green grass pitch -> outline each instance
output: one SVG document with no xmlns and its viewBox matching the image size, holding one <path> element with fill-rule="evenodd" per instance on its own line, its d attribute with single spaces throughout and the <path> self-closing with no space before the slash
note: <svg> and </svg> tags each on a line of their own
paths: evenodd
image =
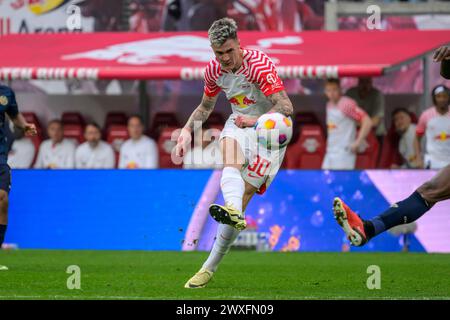
<svg viewBox="0 0 450 320">
<path fill-rule="evenodd" d="M 0 252 L 0 263 L 9 267 L 10 271 L 0 271 L 0 300 L 7 299 L 450 299 L 450 254 L 388 253 L 268 253 L 233 251 L 225 258 L 212 282 L 204 289 L 186 289 L 182 286 L 199 268 L 207 256 L 207 252 L 161 252 L 139 251 L 73 251 L 20 250 Z M 67 280 L 70 275 L 66 272 L 68 265 L 78 265 L 81 270 L 81 290 L 67 290 Z M 381 270 L 381 289 L 368 290 L 366 283 L 368 276 L 367 268 L 371 265 L 378 265 Z"/>
</svg>

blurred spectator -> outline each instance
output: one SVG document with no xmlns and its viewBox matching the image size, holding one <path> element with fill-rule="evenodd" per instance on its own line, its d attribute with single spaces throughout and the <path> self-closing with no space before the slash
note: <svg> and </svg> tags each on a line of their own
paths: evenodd
<svg viewBox="0 0 450 320">
<path fill-rule="evenodd" d="M 24 169 L 30 168 L 34 159 L 36 151 L 33 143 L 30 138 L 26 137 L 23 129 L 16 127 L 15 126 L 14 131 L 14 141 L 8 155 L 8 164 L 11 168 Z"/>
<path fill-rule="evenodd" d="M 154 140 L 144 135 L 143 134 L 144 128 L 142 119 L 138 116 L 131 116 L 128 121 L 128 130 L 130 138 L 122 144 L 120 151 L 119 168 L 135 169 L 152 168 L 158 168 L 158 150 L 157 145 Z"/>
<path fill-rule="evenodd" d="M 412 123 L 411 115 L 407 109 L 403 108 L 396 108 L 393 113 L 393 121 L 396 133 L 398 134 L 400 138 L 398 141 L 398 151 L 402 157 L 403 163 L 399 164 L 393 164 L 390 168 L 418 168 L 420 164 L 418 161 L 419 157 L 417 148 L 416 143 L 417 143 L 416 136 L 416 125 Z"/>
<path fill-rule="evenodd" d="M 183 168 L 188 169 L 218 169 L 222 168 L 223 164 L 222 156 L 219 145 L 219 141 L 220 131 L 216 129 L 209 129 L 203 131 L 203 135 L 199 134 L 194 134 L 194 148 L 188 150 L 186 154 L 183 159 Z"/>
<path fill-rule="evenodd" d="M 161 27 L 162 10 L 164 5 L 162 0 L 134 0 L 130 2 L 129 8 L 131 12 L 129 20 L 129 30 L 132 32 L 139 32 L 143 33 L 150 32 L 160 31 Z"/>
<path fill-rule="evenodd" d="M 85 128 L 84 135 L 86 141 L 76 149 L 75 160 L 76 168 L 85 169 L 107 169 L 115 167 L 115 155 L 111 146 L 107 143 L 101 140 L 101 128 L 95 123 L 88 123 Z"/>
<path fill-rule="evenodd" d="M 355 87 L 349 89 L 346 93 L 346 95 L 355 100 L 358 106 L 365 110 L 371 118 L 373 127 L 376 131 L 375 132 L 378 139 L 382 144 L 383 137 L 386 133 L 386 129 L 384 123 L 385 101 L 384 95 L 377 89 L 373 86 L 372 82 L 372 78 L 368 77 L 362 77 L 358 79 L 358 85 Z"/>
<path fill-rule="evenodd" d="M 325 94 L 328 99 L 326 107 L 326 113 L 328 133 L 326 152 L 322 167 L 324 169 L 354 169 L 356 161 L 356 152 L 362 147 L 366 137 L 371 129 L 372 123 L 367 113 L 358 106 L 354 100 L 348 97 L 342 96 L 339 79 L 327 79 L 325 86 Z M 361 123 L 361 128 L 357 135 L 356 124 Z"/>
<path fill-rule="evenodd" d="M 424 111 L 421 115 L 416 129 L 416 133 L 420 143 L 420 139 L 424 134 L 426 137 L 426 150 L 424 158 L 424 162 L 425 168 L 440 169 L 449 164 L 450 164 L 450 110 L 449 112 L 450 96 L 449 89 L 443 85 L 437 85 L 432 91 L 433 106 Z M 418 142 L 417 146 L 419 150 L 417 154 L 420 154 L 420 145 Z"/>
<path fill-rule="evenodd" d="M 53 120 L 48 123 L 47 132 L 50 139 L 44 141 L 40 146 L 38 156 L 34 167 L 37 168 L 60 169 L 65 169 L 74 168 L 75 150 L 75 144 L 69 140 L 63 138 L 63 123 L 59 120 Z"/>
</svg>

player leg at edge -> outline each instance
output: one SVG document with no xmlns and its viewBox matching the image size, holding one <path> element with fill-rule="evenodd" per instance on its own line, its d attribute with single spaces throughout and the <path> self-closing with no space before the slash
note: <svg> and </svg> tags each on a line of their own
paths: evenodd
<svg viewBox="0 0 450 320">
<path fill-rule="evenodd" d="M 7 225 L 8 203 L 8 193 L 4 190 L 0 189 L 0 251 L 1 249 L 5 236 Z M 5 266 L 0 264 L 0 271 L 5 271 L 9 269 Z"/>
<path fill-rule="evenodd" d="M 210 214 L 219 224 L 215 242 L 208 258 L 200 270 L 190 279 L 185 283 L 185 288 L 204 288 L 211 279 L 219 264 L 227 253 L 241 230 L 245 229 L 246 226 L 244 212 L 247 205 L 257 190 L 255 187 L 244 181 L 241 175 L 241 169 L 245 161 L 244 156 L 239 146 L 237 141 L 226 136 L 221 142 L 221 148 L 223 156 L 224 164 L 221 181 L 221 189 L 225 202 L 225 206 L 220 206 L 214 203 L 210 207 Z"/>
<path fill-rule="evenodd" d="M 343 230 L 353 246 L 362 246 L 374 237 L 395 226 L 412 222 L 418 219 L 429 210 L 430 210 L 435 203 L 445 200 L 450 199 L 450 164 L 439 171 L 433 178 L 422 185 L 407 198 L 399 202 L 394 204 L 388 209 L 379 215 L 369 220 L 364 220 L 354 212 L 338 197 L 334 199 L 333 208 L 334 217 Z"/>
</svg>

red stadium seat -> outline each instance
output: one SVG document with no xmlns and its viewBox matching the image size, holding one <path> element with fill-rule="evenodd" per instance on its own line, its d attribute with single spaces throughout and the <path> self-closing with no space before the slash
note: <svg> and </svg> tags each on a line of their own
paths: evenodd
<svg viewBox="0 0 450 320">
<path fill-rule="evenodd" d="M 64 125 L 69 124 L 78 124 L 82 126 L 86 125 L 85 124 L 85 121 L 83 116 L 78 112 L 64 112 L 61 117 L 61 120 Z"/>
<path fill-rule="evenodd" d="M 371 169 L 376 168 L 379 150 L 379 143 L 373 131 L 371 131 L 366 138 L 366 146 L 363 152 L 357 152 L 357 156 L 355 168 L 358 169 Z"/>
<path fill-rule="evenodd" d="M 38 155 L 39 149 L 42 142 L 42 138 L 38 135 L 34 136 L 29 138 L 32 142 L 35 148 L 35 154 L 31 165 L 31 169 L 33 167 Z"/>
<path fill-rule="evenodd" d="M 172 153 L 174 148 L 176 144 L 176 140 L 172 140 L 172 135 L 175 130 L 180 129 L 177 127 L 167 127 L 161 130 L 157 144 L 158 144 L 159 160 L 159 168 L 181 168 L 183 164 L 175 164 L 172 160 Z"/>
<path fill-rule="evenodd" d="M 83 129 L 82 125 L 78 124 L 65 124 L 63 128 L 63 134 L 65 138 L 70 139 L 74 139 L 78 144 L 83 142 L 84 140 Z"/>
<path fill-rule="evenodd" d="M 152 121 L 149 132 L 148 133 L 150 136 L 156 140 L 158 140 L 159 136 L 164 128 L 169 127 L 175 127 L 179 128 L 180 124 L 175 114 L 176 113 L 168 112 L 159 112 L 157 113 L 156 113 Z"/>
<path fill-rule="evenodd" d="M 127 115 L 123 112 L 108 112 L 105 119 L 104 126 L 105 132 L 108 130 L 109 126 L 116 124 L 122 125 L 126 125 L 127 123 Z"/>
<path fill-rule="evenodd" d="M 320 169 L 321 167 L 326 147 L 324 134 L 319 124 L 307 124 L 302 126 L 299 138 L 295 143 L 288 145 L 285 160 L 286 168 L 291 169 L 301 168 L 302 169 Z"/>
<path fill-rule="evenodd" d="M 299 134 L 301 129 L 303 125 L 310 125 L 308 124 L 316 125 L 320 125 L 319 119 L 318 119 L 317 115 L 313 112 L 297 112 L 294 117 L 294 121 L 293 136 L 291 142 L 291 143 L 295 143 L 299 137 Z"/>
<path fill-rule="evenodd" d="M 130 138 L 128 133 L 127 126 L 125 125 L 118 125 L 114 124 L 116 125 L 111 125 L 108 129 L 106 140 L 113 148 L 115 152 L 116 160 L 116 166 L 117 168 L 118 163 L 120 148 L 123 143 Z"/>
<path fill-rule="evenodd" d="M 221 113 L 216 112 L 212 112 L 208 118 L 206 122 L 206 125 L 210 127 L 222 126 L 222 129 L 225 123 L 225 121 Z"/>
</svg>

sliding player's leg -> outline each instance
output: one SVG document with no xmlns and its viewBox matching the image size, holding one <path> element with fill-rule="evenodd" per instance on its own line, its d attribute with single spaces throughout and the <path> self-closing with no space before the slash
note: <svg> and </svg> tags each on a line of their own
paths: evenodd
<svg viewBox="0 0 450 320">
<path fill-rule="evenodd" d="M 0 250 L 1 248 L 5 237 L 8 221 L 8 213 L 9 199 L 8 195 L 10 187 L 10 170 L 8 166 L 4 165 L 5 166 L 0 166 Z M 7 266 L 0 265 L 0 271 L 8 270 Z"/>
<path fill-rule="evenodd" d="M 433 178 L 422 185 L 407 198 L 393 205 L 381 214 L 369 220 L 363 220 L 356 214 L 339 198 L 334 199 L 333 209 L 336 220 L 343 229 L 353 245 L 359 246 L 364 245 L 367 241 L 381 233 L 395 226 L 412 222 L 418 219 L 430 209 L 437 202 L 450 199 L 450 165 L 444 168 L 436 174 Z"/>
</svg>

